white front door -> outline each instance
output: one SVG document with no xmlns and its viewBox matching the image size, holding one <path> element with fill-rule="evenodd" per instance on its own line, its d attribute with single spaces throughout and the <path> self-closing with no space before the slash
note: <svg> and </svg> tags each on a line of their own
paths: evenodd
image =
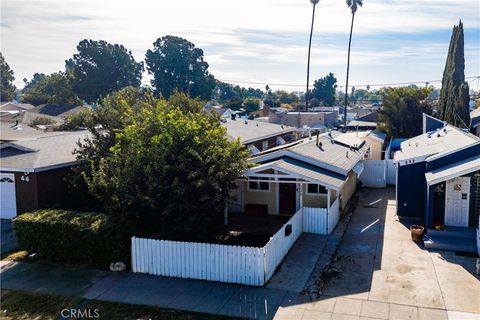
<svg viewBox="0 0 480 320">
<path fill-rule="evenodd" d="M 468 227 L 469 219 L 470 186 L 470 177 L 457 177 L 446 182 L 446 192 L 445 215 L 445 225 L 452 226 L 464 227 Z"/>
<path fill-rule="evenodd" d="M 5 219 L 11 219 L 15 217 L 17 212 L 16 208 L 15 179 L 14 174 L 0 173 L 0 218 Z"/>
</svg>

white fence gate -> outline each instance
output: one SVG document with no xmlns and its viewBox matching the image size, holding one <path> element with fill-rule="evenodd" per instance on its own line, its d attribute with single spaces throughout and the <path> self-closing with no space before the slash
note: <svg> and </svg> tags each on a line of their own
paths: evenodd
<svg viewBox="0 0 480 320">
<path fill-rule="evenodd" d="M 326 228 L 327 226 L 327 208 L 319 208 L 303 207 L 303 232 L 309 233 L 326 234 L 327 232 Z"/>
<path fill-rule="evenodd" d="M 386 174 L 387 170 L 386 165 L 386 160 L 363 160 L 364 169 L 359 178 L 363 185 L 363 186 L 373 188 L 382 188 L 386 187 Z"/>
<path fill-rule="evenodd" d="M 387 165 L 387 184 L 390 185 L 396 185 L 396 169 L 394 164 L 393 159 L 387 159 L 385 161 Z"/>
</svg>

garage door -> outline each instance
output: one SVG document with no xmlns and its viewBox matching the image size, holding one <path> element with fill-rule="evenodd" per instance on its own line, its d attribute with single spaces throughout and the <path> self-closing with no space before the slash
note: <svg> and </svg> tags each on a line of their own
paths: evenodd
<svg viewBox="0 0 480 320">
<path fill-rule="evenodd" d="M 0 195 L 1 193 L 0 202 L 0 218 L 5 219 L 13 219 L 16 215 L 16 206 L 15 183 L 15 179 L 14 174 L 8 174 L 0 173 Z"/>
</svg>

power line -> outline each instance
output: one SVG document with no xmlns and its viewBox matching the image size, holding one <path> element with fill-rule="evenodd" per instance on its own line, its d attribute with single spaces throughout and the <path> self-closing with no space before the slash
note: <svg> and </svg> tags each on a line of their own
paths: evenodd
<svg viewBox="0 0 480 320">
<path fill-rule="evenodd" d="M 304 87 L 304 84 L 284 83 L 274 83 L 266 82 L 246 81 L 240 80 L 222 79 L 216 79 L 222 82 L 233 84 L 240 84 L 263 85 L 275 86 L 292 87 Z M 397 82 L 387 83 L 358 84 L 353 84 L 352 87 L 365 87 L 370 86 L 370 87 L 393 86 L 405 85 L 418 84 L 424 84 L 439 83 L 443 80 L 425 80 L 423 81 Z M 476 81 L 480 81 L 480 75 L 475 76 L 465 77 L 465 80 L 469 79 L 471 80 L 466 82 L 470 83 Z M 22 84 L 26 84 L 22 81 L 13 81 L 13 83 Z M 194 77 L 190 77 L 191 80 L 196 79 L 200 79 L 203 77 L 198 77 L 192 76 Z M 338 84 L 337 88 L 343 88 L 344 86 Z M 97 86 L 93 84 L 89 86 Z M 84 83 L 83 86 L 87 86 Z"/>
<path fill-rule="evenodd" d="M 418 84 L 433 83 L 442 82 L 441 78 L 440 80 L 433 80 L 415 81 L 407 82 L 385 83 L 361 84 L 355 84 L 351 86 L 359 87 L 374 86 L 374 87 L 381 86 L 407 85 L 412 84 Z M 304 84 L 282 83 L 257 82 L 251 81 L 229 80 L 223 79 L 217 79 L 223 82 L 249 84 L 263 85 L 276 86 L 300 87 L 304 87 Z M 480 79 L 480 76 L 471 76 L 464 79 L 474 79 L 470 81 Z M 342 88 L 342 85 L 338 85 L 337 88 Z"/>
</svg>

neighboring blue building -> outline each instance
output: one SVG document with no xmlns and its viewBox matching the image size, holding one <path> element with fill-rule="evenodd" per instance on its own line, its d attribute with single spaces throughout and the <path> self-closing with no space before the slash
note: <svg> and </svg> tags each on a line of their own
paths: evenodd
<svg viewBox="0 0 480 320">
<path fill-rule="evenodd" d="M 396 165 L 397 175 L 397 189 L 396 193 L 397 205 L 397 215 L 401 217 L 413 217 L 421 219 L 429 234 L 434 235 L 446 235 L 445 231 L 451 231 L 460 234 L 469 233 L 474 237 L 475 229 L 479 224 L 480 202 L 480 138 L 428 115 L 424 115 L 424 133 L 401 143 L 400 150 L 395 153 L 394 161 Z M 476 249 L 473 241 L 473 246 L 466 246 L 462 248 L 468 251 Z M 444 227 L 442 232 L 434 231 L 434 226 Z"/>
</svg>

